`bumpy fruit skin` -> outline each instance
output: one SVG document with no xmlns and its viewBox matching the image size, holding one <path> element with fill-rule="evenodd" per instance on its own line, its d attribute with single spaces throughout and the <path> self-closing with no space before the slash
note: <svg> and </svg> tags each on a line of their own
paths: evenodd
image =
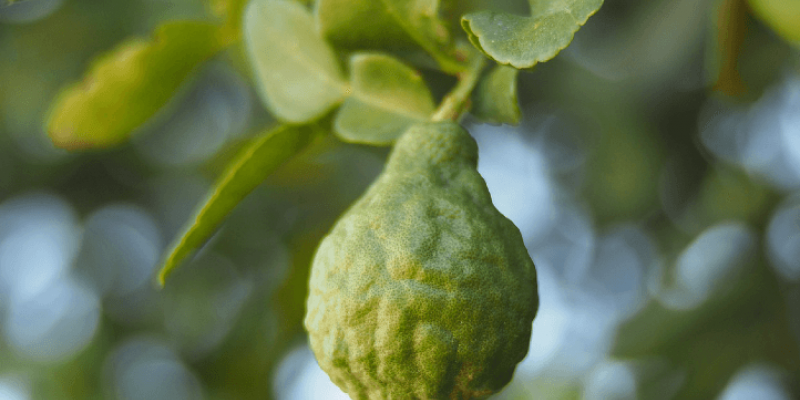
<svg viewBox="0 0 800 400">
<path fill-rule="evenodd" d="M 528 352 L 532 322 L 538 307 L 535 269 L 518 229 L 494 208 L 485 183 L 477 171 L 477 143 L 456 123 L 425 123 L 410 128 L 398 141 L 381 176 L 338 222 L 320 245 L 313 262 L 305 323 L 319 365 L 341 389 L 355 399 L 474 399 L 488 397 L 509 383 L 516 365 Z"/>
</svg>

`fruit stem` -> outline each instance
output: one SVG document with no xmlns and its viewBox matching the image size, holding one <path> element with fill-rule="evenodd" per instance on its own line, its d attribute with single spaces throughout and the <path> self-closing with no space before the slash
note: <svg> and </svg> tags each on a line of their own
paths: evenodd
<svg viewBox="0 0 800 400">
<path fill-rule="evenodd" d="M 457 74 L 458 82 L 448 94 L 444 98 L 438 108 L 431 117 L 431 120 L 435 122 L 442 121 L 458 121 L 470 107 L 470 96 L 477 83 L 486 64 L 485 58 L 479 54 L 475 54 L 470 64 L 469 68 Z"/>
</svg>

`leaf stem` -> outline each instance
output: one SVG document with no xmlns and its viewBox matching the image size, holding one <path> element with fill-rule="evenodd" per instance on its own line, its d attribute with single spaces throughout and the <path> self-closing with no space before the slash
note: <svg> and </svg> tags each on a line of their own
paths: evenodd
<svg viewBox="0 0 800 400">
<path fill-rule="evenodd" d="M 469 68 L 457 75 L 458 82 L 454 87 L 444 98 L 438 108 L 431 117 L 431 121 L 458 121 L 469 108 L 470 104 L 470 96 L 477 83 L 486 64 L 486 60 L 481 54 L 474 54 L 471 61 Z"/>
</svg>

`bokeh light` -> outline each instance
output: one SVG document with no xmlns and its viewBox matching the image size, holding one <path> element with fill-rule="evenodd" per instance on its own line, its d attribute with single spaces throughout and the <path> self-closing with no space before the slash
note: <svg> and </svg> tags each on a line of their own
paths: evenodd
<svg viewBox="0 0 800 400">
<path fill-rule="evenodd" d="M 748 400 L 752 399 L 767 400 L 788 400 L 792 398 L 783 381 L 784 378 L 781 372 L 773 367 L 761 364 L 752 364 L 743 368 L 734 376 L 718 399 L 721 400 Z"/>
<path fill-rule="evenodd" d="M 487 125 L 475 125 L 471 132 L 479 145 L 479 171 L 484 178 L 491 193 L 493 202 L 499 211 L 516 224 L 527 241 L 535 241 L 544 234 L 552 223 L 555 207 L 553 190 L 545 161 L 540 149 L 534 146 L 519 130 L 505 126 L 495 127 Z"/>
<path fill-rule="evenodd" d="M 196 377 L 183 363 L 170 347 L 154 337 L 143 336 L 131 338 L 121 344 L 109 355 L 104 364 L 104 372 L 108 379 L 108 397 L 123 400 L 201 400 L 205 398 L 204 392 L 200 383 Z"/>
<path fill-rule="evenodd" d="M 629 366 L 622 362 L 608 361 L 600 364 L 595 367 L 588 376 L 584 392 L 583 399 L 588 400 L 630 400 L 637 399 L 637 385 L 635 373 Z"/>
<path fill-rule="evenodd" d="M 175 167 L 196 165 L 204 161 L 218 151 L 231 140 L 246 133 L 252 107 L 251 95 L 245 81 L 233 70 L 220 66 L 212 65 L 196 78 L 197 82 L 188 89 L 188 93 L 179 96 L 174 102 L 180 103 L 166 108 L 170 113 L 152 121 L 145 131 L 134 137 L 133 141 L 136 148 L 145 159 L 156 165 L 166 167 Z"/>
<path fill-rule="evenodd" d="M 310 349 L 306 344 L 295 348 L 282 360 L 274 379 L 276 390 L 275 396 L 277 400 L 350 400 L 349 396 L 338 388 L 318 365 Z"/>
<path fill-rule="evenodd" d="M 45 18 L 54 12 L 60 7 L 64 0 L 31 0 L 0 8 L 0 23 L 13 23 L 17 24 L 30 23 Z"/>
<path fill-rule="evenodd" d="M 84 274 L 86 280 L 93 283 L 97 292 L 105 296 L 119 297 L 127 295 L 150 283 L 163 247 L 160 231 L 153 217 L 142 208 L 131 204 L 110 204 L 91 213 L 84 222 L 83 244 L 76 263 L 78 270 Z"/>
<path fill-rule="evenodd" d="M 0 376 L 0 399 L 5 400 L 29 400 L 32 398 L 30 392 L 29 384 L 19 377 L 11 375 L 12 376 Z"/>
<path fill-rule="evenodd" d="M 71 264 L 77 252 L 81 231 L 74 212 L 68 204 L 56 196 L 43 193 L 33 193 L 14 198 L 0 204 L 0 287 L 4 288 L 5 315 L 0 326 L 9 346 L 20 357 L 43 363 L 58 362 L 75 355 L 91 341 L 99 323 L 100 305 L 96 294 L 71 276 Z"/>
<path fill-rule="evenodd" d="M 70 205 L 58 197 L 45 193 L 30 193 L 12 198 L 0 203 L 0 288 L 1 298 L 25 300 L 37 295 L 66 274 L 77 251 L 80 242 L 81 232 L 76 216 Z"/>
<path fill-rule="evenodd" d="M 771 184 L 783 190 L 791 190 L 800 187 L 800 113 L 800 79 L 794 75 L 788 74 L 766 92 L 760 99 L 751 105 L 743 105 L 733 106 L 712 101 L 707 104 L 701 122 L 701 140 L 709 150 L 722 159 L 742 166 Z"/>
<path fill-rule="evenodd" d="M 676 261 L 674 284 L 668 285 L 659 295 L 659 300 L 670 308 L 679 309 L 690 309 L 697 306 L 736 279 L 741 272 L 743 267 L 753 259 L 756 248 L 756 237 L 750 228 L 743 224 L 735 222 L 728 222 L 711 227 L 698 236 L 680 255 Z"/>
<path fill-rule="evenodd" d="M 797 281 L 800 277 L 800 195 L 796 195 L 786 199 L 775 211 L 770 220 L 767 230 L 765 243 L 768 255 L 772 265 L 783 278 L 789 281 Z"/>
<path fill-rule="evenodd" d="M 100 305 L 97 297 L 91 290 L 68 278 L 53 283 L 35 296 L 23 299 L 15 299 L 10 302 L 8 312 L 4 322 L 4 332 L 9 345 L 18 355 L 40 362 L 57 362 L 74 355 L 90 342 L 98 326 L 100 314 Z"/>
</svg>

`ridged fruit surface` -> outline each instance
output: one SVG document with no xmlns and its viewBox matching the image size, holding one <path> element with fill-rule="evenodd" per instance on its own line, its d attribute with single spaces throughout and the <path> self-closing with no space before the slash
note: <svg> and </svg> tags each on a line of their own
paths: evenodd
<svg viewBox="0 0 800 400">
<path fill-rule="evenodd" d="M 305 323 L 319 365 L 339 387 L 355 399 L 480 399 L 497 392 L 510 381 L 516 365 L 528 352 L 532 322 L 538 307 L 535 269 L 518 229 L 493 206 L 487 187 L 477 171 L 477 145 L 460 125 L 445 122 L 415 125 L 399 138 L 383 172 L 365 194 L 344 214 L 321 243 L 313 262 Z"/>
</svg>

